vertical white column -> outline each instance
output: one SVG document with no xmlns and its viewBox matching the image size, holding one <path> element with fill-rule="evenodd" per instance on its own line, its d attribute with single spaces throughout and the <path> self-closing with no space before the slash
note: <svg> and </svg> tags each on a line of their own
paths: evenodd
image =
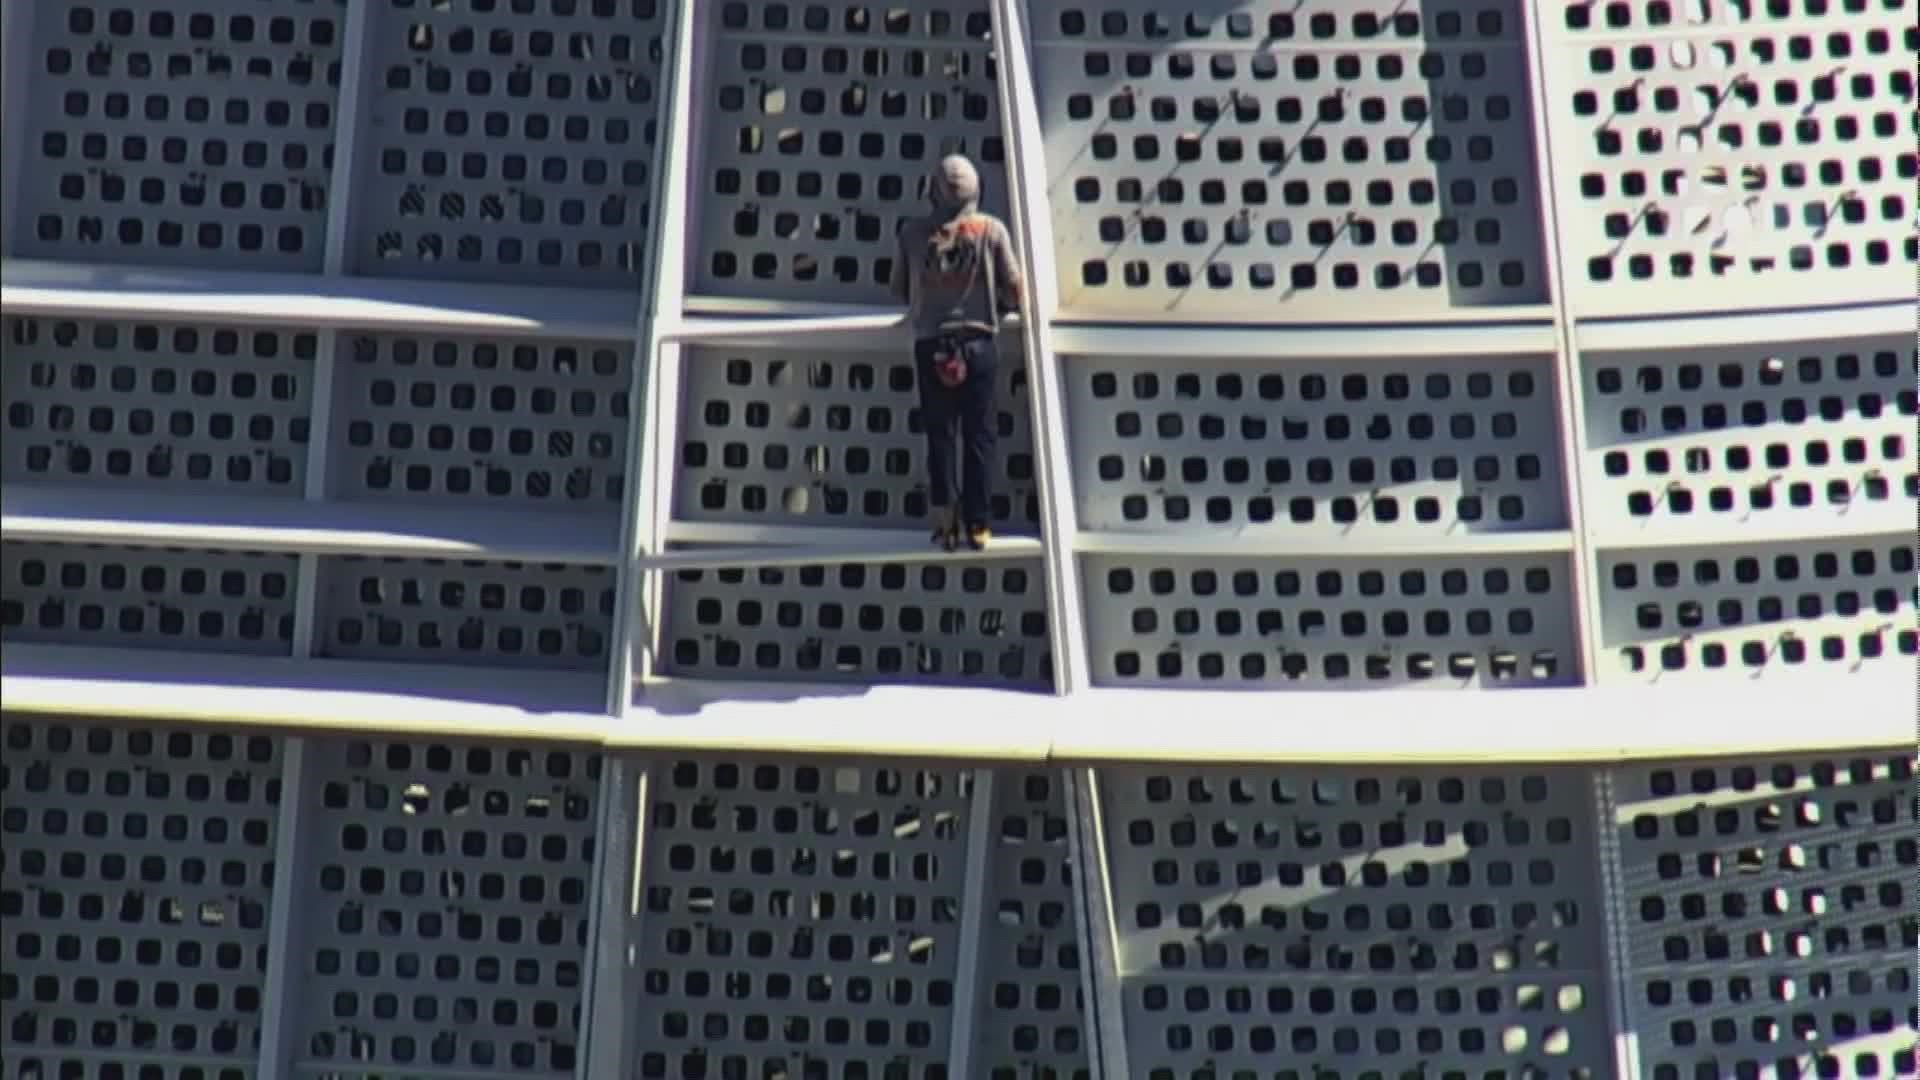
<svg viewBox="0 0 1920 1080">
<path fill-rule="evenodd" d="M 607 708 L 612 716 L 625 716 L 632 706 L 636 682 L 652 678 L 663 592 L 659 574 L 643 568 L 642 559 L 660 549 L 671 504 L 678 412 L 680 348 L 664 339 L 664 333 L 683 315 L 689 190 L 693 146 L 704 111 L 697 97 L 701 17 L 708 9 L 698 0 L 682 0 L 672 6 L 665 36 L 661 109 L 653 176 L 654 192 L 648 262 L 649 285 L 636 332 L 628 465 L 629 491 L 623 518 Z"/>
<path fill-rule="evenodd" d="M 1555 384 L 1563 481 L 1571 543 L 1570 555 L 1573 628 L 1584 682 L 1590 685 L 1598 679 L 1601 620 L 1597 558 L 1585 523 L 1582 454 L 1585 405 L 1575 322 L 1568 297 L 1573 277 L 1560 236 L 1561 211 L 1557 196 L 1551 115 L 1555 104 L 1548 94 L 1548 54 L 1545 24 L 1548 14 L 1540 4 L 1524 3 L 1520 5 L 1529 77 L 1529 91 L 1537 189 L 1539 193 L 1545 258 L 1549 271 L 1549 295 L 1554 312 L 1557 347 Z"/>
<path fill-rule="evenodd" d="M 627 979 L 634 957 L 634 925 L 640 913 L 640 874 L 643 863 L 648 772 L 638 756 L 609 755 L 604 759 L 594 889 L 590 902 L 587 970 L 583 990 L 582 1052 L 577 1061 L 576 1076 L 581 1080 L 627 1076 L 632 1051 L 627 1034 L 632 1020 Z"/>
<path fill-rule="evenodd" d="M 1073 861 L 1075 912 L 1079 928 L 1082 957 L 1083 1028 L 1093 1080 L 1130 1080 L 1117 933 L 1112 912 L 1111 885 L 1107 869 L 1106 848 L 1100 811 L 1097 769 L 1076 767 L 1062 772 L 1068 802 L 1070 851 Z"/>
<path fill-rule="evenodd" d="M 275 842 L 274 875 L 268 931 L 267 962 L 261 1017 L 260 1080 L 291 1080 L 299 1050 L 306 935 L 303 930 L 310 920 L 303 903 L 309 895 L 308 855 L 315 784 L 310 782 L 307 761 L 308 739 L 288 735 L 282 753 L 280 800 Z"/>
<path fill-rule="evenodd" d="M 1602 898 L 1601 909 L 1606 962 L 1607 1006 L 1614 1046 L 1615 1076 L 1623 1080 L 1641 1080 L 1638 1044 L 1638 1022 L 1629 992 L 1630 958 L 1624 874 L 1617 822 L 1617 805 L 1611 768 L 1603 765 L 1593 770 L 1593 800 L 1597 846 L 1600 857 Z"/>
<path fill-rule="evenodd" d="M 986 1007 L 980 992 L 984 927 L 989 914 L 994 845 L 994 769 L 983 767 L 973 769 L 973 784 L 970 802 L 953 999 L 953 1021 L 950 1031 L 948 1076 L 958 1078 L 978 1075 L 971 1062 L 978 1019 Z"/>
<path fill-rule="evenodd" d="M 14 237 L 24 226 L 18 212 L 20 207 L 19 180 L 24 160 L 29 152 L 25 119 L 29 115 L 27 97 L 31 74 L 36 68 L 32 51 L 34 20 L 37 9 L 45 9 L 45 16 L 57 16 L 60 9 L 32 0 L 0 0 L 0 114 L 9 121 L 0 130 L 0 230 L 0 255 L 12 251 Z"/>
<path fill-rule="evenodd" d="M 1027 359 L 1038 486 L 1042 510 L 1050 637 L 1057 692 L 1070 694 L 1086 684 L 1089 662 L 1074 540 L 1077 530 L 1065 420 L 1061 374 L 1050 340 L 1050 325 L 1059 302 L 1042 136 L 1025 25 L 1018 0 L 992 0 L 991 14 L 1000 108 L 1006 138 L 1012 229 L 1021 252 L 1027 283 L 1027 309 L 1022 329 Z"/>
<path fill-rule="evenodd" d="M 318 331 L 310 395 L 307 453 L 303 497 L 306 502 L 324 502 L 327 498 L 335 372 L 339 338 L 338 332 L 331 328 Z M 321 558 L 306 552 L 298 557 L 298 571 L 296 575 L 292 655 L 296 660 L 314 656 L 315 642 L 320 639 L 318 589 Z"/>
</svg>

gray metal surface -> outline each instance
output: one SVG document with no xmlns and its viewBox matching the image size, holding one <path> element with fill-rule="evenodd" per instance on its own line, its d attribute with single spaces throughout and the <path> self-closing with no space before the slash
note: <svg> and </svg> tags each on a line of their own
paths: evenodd
<svg viewBox="0 0 1920 1080">
<path fill-rule="evenodd" d="M 487 1075 L 572 1076 L 578 1058 L 579 1012 L 585 976 L 589 885 L 596 856 L 600 757 L 586 750 L 413 740 L 326 738 L 307 746 L 312 844 L 300 896 L 304 950 L 294 970 L 300 1002 L 295 1067 L 303 1072 L 452 1077 Z"/>
<path fill-rule="evenodd" d="M 1553 374 L 1548 359 L 1441 360 L 1363 370 L 1324 361 L 1267 361 L 1254 365 L 1218 360 L 1070 356 L 1063 359 L 1079 521 L 1083 529 L 1131 532 L 1231 532 L 1253 543 L 1265 532 L 1350 537 L 1416 532 L 1433 535 L 1565 528 L 1566 518 Z"/>
<path fill-rule="evenodd" d="M 979 1005 L 975 1021 L 974 1074 L 990 1080 L 1089 1080 L 1089 1049 L 1082 990 L 1082 935 L 1072 873 L 1064 774 L 1061 770 L 1004 769 L 996 771 L 988 893 L 978 901 L 993 904 L 984 914 Z"/>
<path fill-rule="evenodd" d="M 1081 556 L 1088 597 L 1086 616 L 1095 681 L 1105 685 L 1231 688 L 1476 688 L 1577 684 L 1581 677 L 1568 596 L 1566 556 L 1540 555 L 1390 557 L 1315 557 Z"/>
<path fill-rule="evenodd" d="M 1916 465 L 1916 353 L 1911 335 L 1774 346 L 1764 344 L 1650 353 L 1584 353 L 1587 519 L 1594 527 L 1653 526 L 1674 522 L 1715 521 L 1735 540 L 1740 529 L 1763 521 L 1802 520 L 1808 534 L 1850 532 L 1850 510 L 1873 511 L 1920 499 L 1920 471 Z"/>
<path fill-rule="evenodd" d="M 292 555 L 9 541 L 0 545 L 0 583 L 4 583 L 4 598 L 0 600 L 0 632 L 6 641 L 288 656 L 293 636 L 297 557 Z"/>
<path fill-rule="evenodd" d="M 1052 2 L 1033 4 L 1034 65 L 1045 144 L 1061 305 L 1070 314 L 1174 318 L 1307 319 L 1441 311 L 1547 301 L 1546 272 L 1533 172 L 1526 53 L 1518 3 L 1429 0 L 1371 12 L 1327 0 L 1260 6 L 1216 0 L 1182 6 L 1127 0 L 1090 7 Z"/>
<path fill-rule="evenodd" d="M 209 728 L 119 727 L 8 714 L 0 728 L 0 835 L 0 1019 L 7 1080 L 128 1077 L 248 1077 L 260 1048 L 280 785 L 281 738 Z"/>
<path fill-rule="evenodd" d="M 1643 1078 L 1672 1080 L 1702 1076 L 1901 1077 L 1920 1073 L 1916 1060 L 1915 919 L 1911 890 L 1916 862 L 1913 753 L 1866 750 L 1846 755 L 1663 763 L 1615 769 L 1616 823 L 1623 860 L 1629 935 L 1628 999 Z"/>
<path fill-rule="evenodd" d="M 667 580 L 661 663 L 665 674 L 761 681 L 956 684 L 1042 689 L 1051 681 L 1042 568 L 1038 559 L 970 562 L 948 558 L 915 563 L 847 564 L 679 571 Z"/>
<path fill-rule="evenodd" d="M 1746 680 L 1773 674 L 1778 677 L 1817 670 L 1841 675 L 1874 663 L 1912 667 L 1920 650 L 1920 586 L 1916 586 L 1914 538 L 1910 531 L 1879 536 L 1817 539 L 1788 544 L 1742 544 L 1601 552 L 1598 569 L 1607 589 L 1600 598 L 1602 627 L 1600 682 L 1659 681 L 1696 676 Z"/>
<path fill-rule="evenodd" d="M 1914 70 L 1910 60 L 1920 43 L 1912 0 L 1878 0 L 1872 3 L 1664 3 L 1566 4 L 1546 14 L 1545 89 L 1570 305 L 1580 315 L 1644 316 L 1673 311 L 1720 311 L 1911 297 L 1919 252 L 1913 227 L 1916 176 Z"/>
<path fill-rule="evenodd" d="M 380 0 L 370 11 L 363 139 L 352 239 L 352 270 L 370 275 L 627 289 L 641 285 L 654 187 L 653 148 L 660 108 L 662 8 L 661 0 L 582 0 L 536 5 L 475 0 Z"/>
<path fill-rule="evenodd" d="M 954 1011 L 962 904 L 979 901 L 963 892 L 973 773 L 966 768 L 865 760 L 689 757 L 652 763 L 645 809 L 648 838 L 641 875 L 641 940 L 633 942 L 640 997 L 631 1014 L 639 1080 L 701 1076 L 817 1077 L 898 1076 L 927 1080 L 943 1075 Z"/>
<path fill-rule="evenodd" d="M 754 350 L 705 347 L 688 349 L 684 360 L 674 512 L 676 520 L 924 529 L 928 512 L 926 442 L 911 354 L 904 346 L 891 352 L 825 352 L 789 349 Z M 991 522 L 1002 532 L 1038 532 L 1039 497 L 1034 470 L 1028 373 L 1015 335 L 1001 335 L 995 428 L 1000 440 Z"/>
<path fill-rule="evenodd" d="M 42 9 L 32 23 L 31 76 L 22 113 L 7 120 L 27 125 L 16 217 L 7 236 L 11 255 L 74 258 L 100 263 L 318 271 L 322 262 L 345 1 L 259 3 L 255 0 L 190 0 L 158 7 L 70 3 Z"/>
<path fill-rule="evenodd" d="M 1606 966 L 1589 774 L 1576 768 L 1454 768 L 1416 770 L 1165 768 L 1146 766 L 1100 770 L 1100 801 L 1131 1076 L 1236 1075 L 1284 1063 L 1302 1077 L 1478 1074 L 1496 1066 L 1526 1076 L 1609 1076 L 1612 1050 L 1605 999 Z"/>
<path fill-rule="evenodd" d="M 710 51 L 694 83 L 704 120 L 696 172 L 691 175 L 694 231 L 689 233 L 690 291 L 698 294 L 847 303 L 890 303 L 887 283 L 895 255 L 895 234 L 902 220 L 926 211 L 925 175 L 945 153 L 965 152 L 979 164 L 984 188 L 982 210 L 1005 217 L 1007 202 L 1002 134 L 988 35 L 986 0 L 845 6 L 712 0 L 701 4 Z"/>
<path fill-rule="evenodd" d="M 290 328 L 248 328 L 17 317 L 7 318 L 0 374 L 0 399 L 6 411 L 3 478 L 63 486 L 208 491 L 298 497 L 304 485 L 317 334 Z"/>
<path fill-rule="evenodd" d="M 326 657 L 592 671 L 605 669 L 615 600 L 614 574 L 604 567 L 347 556 L 321 559 L 315 652 Z"/>
<path fill-rule="evenodd" d="M 625 342 L 546 341 L 356 334 L 342 335 L 334 386 L 332 492 L 334 496 L 582 513 L 611 517 L 617 514 L 625 491 L 633 346 Z"/>
</svg>

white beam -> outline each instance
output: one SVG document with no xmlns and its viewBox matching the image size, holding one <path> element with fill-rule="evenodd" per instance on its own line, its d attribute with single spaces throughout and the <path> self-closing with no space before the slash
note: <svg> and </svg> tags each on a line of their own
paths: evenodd
<svg viewBox="0 0 1920 1080">
<path fill-rule="evenodd" d="M 1119 532 L 1082 532 L 1075 540 L 1078 554 L 1127 555 L 1176 557 L 1185 556 L 1255 560 L 1276 556 L 1345 557 L 1355 558 L 1456 556 L 1490 554 L 1564 553 L 1572 549 L 1572 533 L 1561 530 L 1475 533 L 1470 531 L 1432 536 L 1408 532 L 1374 535 L 1303 531 L 1282 526 L 1216 530 L 1207 533 Z"/>
<path fill-rule="evenodd" d="M 1497 356 L 1549 355 L 1556 349 L 1556 333 L 1551 322 L 1501 324 L 1393 326 L 1132 326 L 1054 321 L 1051 336 L 1053 348 L 1070 364 L 1091 356 L 1167 357 L 1238 364 L 1248 361 L 1325 358 L 1367 360 L 1428 359 L 1456 358 L 1464 361 Z"/>
<path fill-rule="evenodd" d="M 953 982 L 953 1018 L 949 1036 L 947 1076 L 962 1077 L 981 1075 L 972 1065 L 976 1026 L 989 1006 L 982 993 L 983 952 L 988 935 L 984 931 L 992 895 L 991 880 L 995 842 L 993 834 L 995 774 L 992 768 L 972 768 L 972 780 L 958 931 L 956 966 Z"/>
<path fill-rule="evenodd" d="M 354 197 L 356 193 L 357 167 L 362 142 L 361 133 L 372 125 L 364 124 L 369 95 L 363 94 L 369 76 L 366 61 L 372 50 L 369 40 L 369 25 L 375 17 L 374 11 L 388 5 L 364 2 L 345 5 L 345 24 L 342 35 L 341 68 L 332 138 L 333 159 L 327 196 L 328 211 L 323 256 L 323 273 L 331 277 L 350 272 Z"/>
<path fill-rule="evenodd" d="M 308 875 L 314 850 L 311 824 L 317 797 L 309 782 L 306 754 L 309 739 L 295 734 L 284 739 L 281 757 L 280 798 L 275 840 L 272 890 L 268 924 L 265 981 L 260 1012 L 260 1080 L 293 1080 L 302 1051 L 300 1024 L 306 984 L 305 960 L 312 913 L 302 909 L 313 893 Z"/>
<path fill-rule="evenodd" d="M 1768 346 L 1778 345 L 1788 349 L 1801 342 L 1818 342 L 1823 350 L 1845 341 L 1897 335 L 1910 339 L 1915 330 L 1913 302 L 1858 305 L 1794 311 L 1776 311 L 1694 317 L 1615 319 L 1582 319 L 1576 329 L 1585 354 L 1636 351 L 1670 352 L 1675 350 L 1724 346 L 1751 346 L 1755 356 L 1768 356 Z"/>
<path fill-rule="evenodd" d="M 639 885 L 644 847 L 648 770 L 637 757 L 612 754 L 603 759 L 593 892 L 590 899 L 588 960 L 582 994 L 582 1044 L 575 1075 L 580 1080 L 629 1075 L 633 1052 L 631 1034 L 635 1019 L 627 976 L 633 967 L 635 932 L 640 913 Z"/>
<path fill-rule="evenodd" d="M 33 57 L 34 17 L 39 9 L 55 15 L 61 9 L 32 0 L 5 0 L 0 3 L 0 115 L 6 119 L 0 123 L 0 253 L 16 249 L 20 232 L 33 226 L 20 218 L 22 200 L 19 181 L 25 160 L 33 150 L 28 145 L 28 97 L 36 64 Z"/>
</svg>

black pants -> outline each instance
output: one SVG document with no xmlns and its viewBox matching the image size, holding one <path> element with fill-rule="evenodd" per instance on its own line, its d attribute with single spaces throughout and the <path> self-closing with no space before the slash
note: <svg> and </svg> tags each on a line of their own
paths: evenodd
<svg viewBox="0 0 1920 1080">
<path fill-rule="evenodd" d="M 933 370 L 934 357 L 940 353 L 943 338 L 929 338 L 915 341 L 915 354 L 922 418 L 928 440 L 930 500 L 935 508 L 951 506 L 957 489 L 963 525 L 989 525 L 996 436 L 994 402 L 999 365 L 994 338 L 983 334 L 952 337 L 965 357 L 968 371 L 965 381 L 952 389 L 941 384 Z M 956 437 L 960 447 L 959 478 L 956 486 L 954 458 Z"/>
</svg>

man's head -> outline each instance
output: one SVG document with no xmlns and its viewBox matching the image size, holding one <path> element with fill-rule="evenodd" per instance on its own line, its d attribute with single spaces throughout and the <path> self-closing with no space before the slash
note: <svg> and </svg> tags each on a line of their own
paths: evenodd
<svg viewBox="0 0 1920 1080">
<path fill-rule="evenodd" d="M 955 212 L 970 209 L 977 205 L 980 195 L 980 177 L 974 165 L 965 155 L 954 154 L 944 158 L 934 167 L 929 184 L 929 200 L 938 211 Z"/>
</svg>

